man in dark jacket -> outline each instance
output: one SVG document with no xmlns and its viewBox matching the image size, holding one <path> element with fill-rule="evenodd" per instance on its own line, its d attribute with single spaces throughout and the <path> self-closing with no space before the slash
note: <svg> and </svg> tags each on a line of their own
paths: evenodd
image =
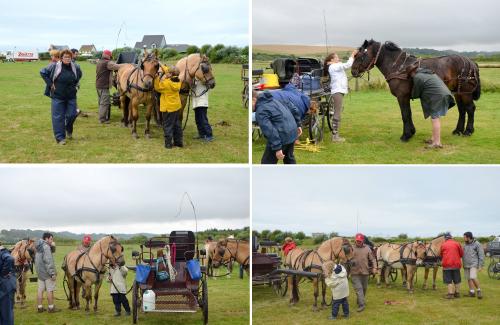
<svg viewBox="0 0 500 325">
<path fill-rule="evenodd" d="M 48 311 L 50 313 L 61 311 L 55 308 L 54 303 L 54 292 L 56 288 L 56 271 L 54 259 L 52 253 L 52 247 L 54 247 L 53 236 L 51 233 L 44 233 L 41 240 L 40 238 L 36 245 L 35 266 L 38 278 L 38 293 L 37 297 L 38 305 L 38 313 L 45 311 L 42 304 L 43 298 L 43 292 L 47 291 Z"/>
<path fill-rule="evenodd" d="M 14 297 L 16 290 L 16 277 L 14 271 L 14 259 L 11 255 L 9 251 L 3 247 L 0 242 L 0 325 L 14 325 Z"/>
<path fill-rule="evenodd" d="M 302 134 L 300 113 L 297 108 L 290 101 L 286 106 L 279 101 L 275 99 L 269 91 L 266 91 L 258 96 L 253 92 L 253 103 L 256 113 L 256 120 L 268 142 L 261 160 L 261 164 L 277 164 L 278 160 L 283 160 L 285 164 L 294 164 L 296 163 L 293 151 L 295 140 Z"/>
<path fill-rule="evenodd" d="M 459 291 L 461 279 L 460 272 L 461 266 L 461 259 L 464 254 L 462 247 L 459 243 L 452 239 L 451 233 L 445 233 L 445 242 L 441 246 L 440 254 L 442 258 L 443 278 L 444 283 L 448 285 L 448 294 L 444 297 L 447 299 L 452 299 L 460 297 Z"/>
<path fill-rule="evenodd" d="M 478 272 L 483 268 L 484 264 L 484 251 L 481 245 L 478 241 L 474 239 L 472 232 L 464 232 L 464 239 L 465 243 L 464 247 L 463 262 L 464 273 L 465 277 L 468 282 L 469 290 L 469 297 L 476 297 L 475 288 L 476 290 L 478 299 L 482 299 L 482 294 L 478 278 Z"/>
<path fill-rule="evenodd" d="M 455 102 L 451 92 L 443 81 L 431 70 L 423 68 L 418 68 L 418 65 L 413 65 L 407 68 L 407 70 L 412 78 L 413 84 L 411 98 L 413 99 L 420 98 L 425 120 L 430 116 L 432 121 L 432 139 L 426 141 L 428 144 L 428 148 L 442 148 L 440 133 L 441 128 L 440 117 L 445 116 L 448 110 L 454 106 Z"/>
<path fill-rule="evenodd" d="M 290 102 L 298 108 L 300 115 L 302 121 L 305 117 L 306 113 L 309 111 L 311 104 L 310 98 L 298 90 L 293 84 L 289 83 L 284 87 L 280 90 L 274 91 L 272 93 L 273 98 L 279 100 L 282 104 L 286 105 L 287 102 Z"/>
<path fill-rule="evenodd" d="M 355 237 L 355 245 L 353 249 L 353 257 L 351 261 L 351 281 L 357 297 L 358 312 L 362 312 L 365 308 L 365 300 L 367 291 L 369 276 L 376 273 L 376 263 L 370 247 L 365 244 L 365 236 L 359 232 Z"/>
<path fill-rule="evenodd" d="M 96 86 L 98 98 L 99 108 L 99 122 L 103 124 L 108 124 L 110 121 L 110 112 L 111 107 L 110 94 L 109 90 L 111 86 L 112 82 L 112 71 L 117 71 L 121 66 L 120 64 L 116 64 L 113 60 L 111 62 L 112 52 L 108 50 L 104 50 L 102 54 L 102 58 L 97 62 L 96 69 Z"/>
</svg>

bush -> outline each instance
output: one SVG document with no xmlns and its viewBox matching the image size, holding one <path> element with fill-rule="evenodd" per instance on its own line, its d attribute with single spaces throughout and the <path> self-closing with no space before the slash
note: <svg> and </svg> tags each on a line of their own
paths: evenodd
<svg viewBox="0 0 500 325">
<path fill-rule="evenodd" d="M 200 51 L 200 50 L 197 46 L 193 45 L 191 46 L 189 46 L 186 50 L 186 54 L 188 55 L 196 53 L 199 53 Z"/>
<path fill-rule="evenodd" d="M 313 243 L 315 244 L 319 244 L 327 240 L 328 240 L 328 236 L 325 234 L 323 234 L 323 235 L 315 237 L 314 236 Z"/>
<path fill-rule="evenodd" d="M 213 47 L 209 44 L 206 44 L 201 47 L 200 52 L 202 54 L 208 55 L 208 54 L 212 48 Z"/>
<path fill-rule="evenodd" d="M 408 239 L 408 235 L 404 233 L 398 235 L 398 239 L 404 239 L 404 240 Z"/>
<path fill-rule="evenodd" d="M 306 238 L 305 234 L 303 234 L 305 233 L 301 231 L 295 234 L 295 239 L 298 240 L 302 240 Z"/>
</svg>

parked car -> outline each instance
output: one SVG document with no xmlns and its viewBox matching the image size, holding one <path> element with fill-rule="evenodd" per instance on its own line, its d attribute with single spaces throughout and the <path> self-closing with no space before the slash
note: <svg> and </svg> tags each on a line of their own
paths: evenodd
<svg viewBox="0 0 500 325">
<path fill-rule="evenodd" d="M 489 256 L 500 255 L 500 236 L 498 237 L 495 238 L 495 239 L 488 243 L 485 252 L 486 256 Z"/>
</svg>

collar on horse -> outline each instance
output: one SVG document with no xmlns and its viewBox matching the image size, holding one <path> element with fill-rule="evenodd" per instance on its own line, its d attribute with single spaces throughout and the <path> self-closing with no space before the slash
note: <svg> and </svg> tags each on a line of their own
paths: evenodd
<svg viewBox="0 0 500 325">
<path fill-rule="evenodd" d="M 227 245 L 226 248 L 229 251 L 230 255 L 230 262 L 233 261 L 237 260 L 237 257 L 239 249 L 239 240 L 235 240 L 237 244 L 236 249 L 234 255 L 233 253 Z M 250 254 L 243 262 L 241 265 L 245 268 L 245 269 L 249 267 L 249 262 Z M 222 256 L 221 254 L 221 258 L 222 260 Z M 219 254 L 220 256 L 220 253 Z"/>
<path fill-rule="evenodd" d="M 189 71 L 188 61 L 188 57 L 186 57 L 186 62 L 185 66 L 186 66 L 184 73 L 184 80 L 187 80 L 186 76 L 190 76 L 191 83 L 189 83 L 190 89 L 190 95 L 191 95 L 195 97 L 200 97 L 202 96 L 209 91 L 208 85 L 200 94 L 196 94 L 194 90 L 194 85 L 197 71 L 201 69 L 205 80 L 204 82 L 205 84 L 214 79 L 214 77 L 209 78 L 205 77 L 209 70 L 205 70 L 202 64 L 206 64 L 209 65 L 209 61 L 204 61 L 200 53 L 200 61 L 196 69 L 192 75 Z"/>
<path fill-rule="evenodd" d="M 106 265 L 106 260 L 109 259 L 103 252 L 102 246 L 102 242 L 99 243 L 100 253 L 99 262 L 102 266 L 100 270 L 94 263 L 89 255 L 90 249 L 86 250 L 80 254 L 77 258 L 75 265 L 78 265 L 79 260 L 84 256 L 87 257 L 92 267 L 85 267 L 83 263 L 81 268 L 77 269 L 74 276 L 75 276 L 83 283 L 85 282 L 82 277 L 83 272 L 88 272 L 96 274 L 96 281 L 99 282 L 100 280 L 100 275 L 104 273 L 102 268 Z M 111 249 L 108 245 L 107 253 Z M 105 261 L 103 264 L 103 256 Z"/>
<path fill-rule="evenodd" d="M 135 67 L 130 73 L 127 79 L 127 86 L 125 92 L 129 92 L 131 88 L 135 89 L 142 92 L 150 92 L 153 90 L 153 86 L 149 87 L 151 88 L 146 88 L 139 86 L 138 82 L 139 78 L 139 76 L 143 70 L 138 68 L 139 67 Z M 136 83 L 131 83 L 131 78 L 135 71 L 137 71 L 136 79 Z M 149 76 L 154 79 L 154 78 L 155 77 L 148 73 L 149 74 L 143 74 L 141 77 L 141 82 L 144 83 L 144 78 L 145 76 Z"/>
</svg>

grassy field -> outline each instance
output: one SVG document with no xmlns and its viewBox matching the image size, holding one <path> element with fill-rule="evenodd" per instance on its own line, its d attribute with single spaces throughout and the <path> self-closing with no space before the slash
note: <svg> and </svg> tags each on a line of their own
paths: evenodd
<svg viewBox="0 0 500 325">
<path fill-rule="evenodd" d="M 139 140 L 133 140 L 129 129 L 120 127 L 121 111 L 116 107 L 112 106 L 111 125 L 100 125 L 98 121 L 98 107 L 95 86 L 95 65 L 81 61 L 83 76 L 78 97 L 78 105 L 89 117 L 79 117 L 75 124 L 74 139 L 65 146 L 56 145 L 52 131 L 50 112 L 50 99 L 43 95 L 44 87 L 39 71 L 47 61 L 28 63 L 0 63 L 0 96 L 3 100 L 0 104 L 0 162 L 27 163 L 53 162 L 58 163 L 238 163 L 248 162 L 248 110 L 242 108 L 241 97 L 242 83 L 240 79 L 240 65 L 213 64 L 217 85 L 210 93 L 209 119 L 213 127 L 216 141 L 209 143 L 203 143 L 192 139 L 197 133 L 194 118 L 194 112 L 190 112 L 188 125 L 184 133 L 184 148 L 166 151 L 163 146 L 163 130 L 155 126 L 151 128 L 153 137 L 150 141 L 144 137 L 145 119 L 145 109 L 141 108 L 138 126 Z"/>
<path fill-rule="evenodd" d="M 383 89 L 370 89 L 365 79 L 359 81 L 360 91 L 352 92 L 345 97 L 341 129 L 341 135 L 346 138 L 346 143 L 331 143 L 327 124 L 325 127 L 325 139 L 319 146 L 320 152 L 296 150 L 295 154 L 298 163 L 305 164 L 463 164 L 500 163 L 500 153 L 498 146 L 500 139 L 500 111 L 497 106 L 500 101 L 500 92 L 486 91 L 481 94 L 480 100 L 476 102 L 475 133 L 470 137 L 452 136 L 458 117 L 456 105 L 442 120 L 442 142 L 445 147 L 441 150 L 425 150 L 423 141 L 431 136 L 431 120 L 424 120 L 420 102 L 416 100 L 411 102 L 414 122 L 417 132 L 407 144 L 398 140 L 402 132 L 402 124 L 400 110 L 396 99 L 385 88 L 385 83 L 379 71 L 374 69 L 370 81 L 372 87 Z M 484 68 L 481 73 L 483 88 L 491 89 L 500 88 L 500 69 Z M 252 163 L 259 163 L 265 147 L 265 140 L 261 138 L 253 142 L 252 155 Z M 306 129 L 300 140 L 305 140 L 308 134 Z M 265 66 L 269 63 L 257 62 L 256 66 Z M 355 79 L 350 79 L 350 85 L 353 90 Z"/>
<path fill-rule="evenodd" d="M 498 298 L 500 294 L 499 280 L 489 279 L 485 269 L 481 272 L 479 277 L 484 295 L 483 300 L 464 297 L 450 301 L 443 298 L 446 293 L 446 286 L 442 283 L 441 268 L 438 273 L 437 290 L 425 290 L 421 289 L 424 271 L 421 267 L 418 272 L 417 284 L 414 295 L 410 295 L 401 285 L 400 273 L 392 288 L 377 288 L 375 280 L 370 280 L 367 293 L 367 306 L 364 312 L 356 313 L 356 297 L 351 284 L 349 302 L 352 317 L 347 321 L 342 319 L 341 323 L 350 324 L 459 324 L 498 324 L 499 320 L 498 311 Z M 331 306 L 316 312 L 312 311 L 313 297 L 312 284 L 305 282 L 300 285 L 300 302 L 294 306 L 288 306 L 288 297 L 279 297 L 268 287 L 253 287 L 252 300 L 252 312 L 253 322 L 257 324 L 265 323 L 270 324 L 325 324 L 329 322 L 327 318 L 331 312 Z M 466 284 L 462 283 L 461 293 L 466 293 Z M 331 298 L 331 293 L 329 288 L 327 294 L 327 303 Z M 393 305 L 386 305 L 385 301 L 392 301 Z"/>
<path fill-rule="evenodd" d="M 75 247 L 71 246 L 58 246 L 56 254 L 56 264 L 58 271 L 56 298 L 56 306 L 63 310 L 55 314 L 42 313 L 38 314 L 36 310 L 36 301 L 37 283 L 27 283 L 27 303 L 26 308 L 22 309 L 17 306 L 15 308 L 15 325 L 44 325 L 48 324 L 61 325 L 93 324 L 97 325 L 113 323 L 118 324 L 132 324 L 132 317 L 125 317 L 123 310 L 120 318 L 114 317 L 114 307 L 110 294 L 110 284 L 105 281 L 101 288 L 99 300 L 99 309 L 97 313 L 91 312 L 87 313 L 83 310 L 69 310 L 62 285 L 63 275 L 60 268 L 64 255 Z M 215 280 L 209 279 L 208 284 L 209 310 L 209 324 L 249 324 L 249 283 L 248 278 L 245 274 L 243 281 L 237 277 L 239 269 L 235 267 L 231 278 L 219 278 Z M 197 313 L 161 313 L 139 314 L 139 324 L 202 324 L 202 314 L 200 309 Z M 138 250 L 137 246 L 125 245 L 125 254 L 127 265 L 136 265 L 130 257 L 133 249 Z M 135 273 L 130 270 L 127 279 L 129 289 L 132 285 Z M 127 297 L 131 304 L 131 292 Z M 84 305 L 81 299 L 82 307 Z M 44 305 L 46 306 L 46 299 Z"/>
</svg>

